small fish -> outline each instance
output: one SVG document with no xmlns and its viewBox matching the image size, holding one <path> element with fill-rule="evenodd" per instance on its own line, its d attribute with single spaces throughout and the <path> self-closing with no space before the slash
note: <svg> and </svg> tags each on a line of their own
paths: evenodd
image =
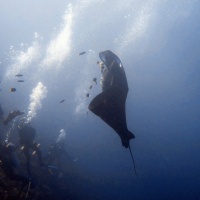
<svg viewBox="0 0 200 200">
<path fill-rule="evenodd" d="M 100 64 L 100 61 L 97 61 L 97 65 Z"/>
<path fill-rule="evenodd" d="M 61 103 L 65 101 L 66 100 L 64 99 L 59 102 Z"/>
<path fill-rule="evenodd" d="M 92 85 L 88 88 L 91 89 L 92 89 Z"/>
<path fill-rule="evenodd" d="M 17 90 L 14 88 L 10 88 L 10 92 L 15 92 Z"/>
<path fill-rule="evenodd" d="M 26 82 L 23 80 L 19 80 L 16 82 Z"/>
<path fill-rule="evenodd" d="M 88 92 L 86 95 L 86 97 L 89 97 L 90 96 Z"/>
<path fill-rule="evenodd" d="M 79 55 L 87 54 L 85 53 L 87 52 L 83 52 L 79 53 Z"/>
<path fill-rule="evenodd" d="M 24 75 L 22 74 L 18 74 L 14 76 L 18 77 L 22 77 Z"/>
<path fill-rule="evenodd" d="M 97 78 L 93 78 L 93 80 L 97 85 Z"/>
</svg>

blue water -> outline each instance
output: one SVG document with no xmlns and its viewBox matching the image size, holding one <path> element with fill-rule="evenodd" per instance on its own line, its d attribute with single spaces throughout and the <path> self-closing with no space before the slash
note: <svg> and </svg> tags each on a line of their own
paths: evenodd
<svg viewBox="0 0 200 200">
<path fill-rule="evenodd" d="M 18 109 L 27 113 L 23 116 L 28 118 L 37 130 L 37 141 L 40 142 L 43 155 L 47 154 L 48 147 L 58 136 L 60 128 L 66 130 L 66 150 L 73 159 L 78 159 L 72 165 L 63 159 L 63 170 L 66 189 L 62 189 L 62 196 L 57 199 L 66 199 L 69 193 L 71 199 L 120 199 L 153 200 L 160 199 L 200 200 L 200 159 L 199 155 L 200 147 L 200 94 L 199 90 L 200 80 L 200 25 L 199 20 L 200 1 L 191 0 L 178 0 L 174 1 L 158 0 L 115 0 L 106 1 L 101 0 L 53 1 L 45 1 L 23 2 L 17 0 L 13 1 L 0 2 L 0 27 L 1 33 L 0 42 L 1 46 L 0 51 L 0 101 L 6 117 L 11 110 Z M 131 143 L 138 175 L 134 174 L 133 165 L 129 151 L 123 148 L 120 140 L 113 130 L 91 112 L 87 112 L 90 101 L 102 91 L 99 83 L 101 74 L 97 64 L 99 51 L 110 49 L 119 56 L 124 66 L 129 86 L 129 92 L 126 103 L 127 119 L 128 128 L 137 136 Z M 17 83 L 18 78 L 14 76 L 19 73 L 23 74 L 24 83 Z M 92 80 L 95 76 L 99 82 L 96 86 Z M 18 89 L 13 93 L 9 91 L 11 87 Z M 61 185 L 55 186 L 55 195 Z M 79 56 L 78 53 L 86 51 L 85 55 Z M 0 127 L 7 131 L 10 127 Z M 59 103 L 62 99 L 66 99 L 64 103 Z M 94 85 L 90 91 L 89 85 Z M 91 95 L 86 98 L 88 91 Z"/>
</svg>

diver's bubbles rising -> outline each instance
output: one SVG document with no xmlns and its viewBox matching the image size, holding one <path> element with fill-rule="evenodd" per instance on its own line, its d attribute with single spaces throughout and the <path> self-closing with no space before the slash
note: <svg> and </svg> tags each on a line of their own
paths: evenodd
<svg viewBox="0 0 200 200">
<path fill-rule="evenodd" d="M 9 65 L 5 71 L 4 81 L 5 83 L 9 82 L 11 85 L 16 84 L 16 74 L 23 74 L 23 79 L 25 82 L 25 84 L 18 84 L 17 93 L 21 92 L 23 95 L 33 87 L 39 81 L 37 80 L 42 80 L 47 85 L 48 83 L 48 88 L 51 88 L 51 85 L 55 85 L 56 80 L 63 66 L 69 66 L 69 60 L 71 49 L 71 42 L 73 19 L 74 14 L 72 5 L 69 4 L 64 14 L 60 28 L 58 27 L 56 32 L 53 36 L 49 41 L 45 41 L 43 37 L 42 38 L 38 32 L 34 33 L 33 41 L 30 45 L 22 42 L 20 42 L 20 48 L 17 49 L 17 47 L 11 46 L 8 54 L 7 54 Z M 63 70 L 61 74 L 65 74 Z M 51 79 L 48 78 L 51 77 Z"/>
<path fill-rule="evenodd" d="M 66 133 L 64 129 L 62 129 L 61 128 L 60 133 L 57 139 L 56 138 L 56 143 L 59 143 L 64 142 L 64 141 L 66 137 Z"/>
<path fill-rule="evenodd" d="M 26 44 L 21 43 L 21 50 L 14 50 L 16 49 L 12 46 L 10 47 L 10 51 L 8 55 L 9 58 L 11 63 L 6 72 L 5 75 L 6 80 L 14 78 L 16 74 L 21 73 L 28 72 L 25 74 L 29 74 L 30 71 L 35 69 L 36 68 L 33 64 L 37 63 L 40 59 L 42 54 L 42 39 L 37 32 L 35 32 L 33 41 L 31 45 L 29 46 Z"/>
<path fill-rule="evenodd" d="M 55 69 L 59 70 L 66 58 L 68 58 L 70 54 L 71 50 L 71 43 L 72 31 L 74 14 L 72 5 L 70 4 L 69 3 L 67 10 L 64 15 L 63 18 L 63 23 L 59 31 L 51 40 L 47 46 L 45 56 L 42 61 L 41 63 L 41 67 L 46 71 L 53 67 L 55 71 Z"/>
<path fill-rule="evenodd" d="M 40 81 L 34 89 L 33 87 L 32 93 L 30 95 L 30 103 L 28 108 L 27 121 L 30 122 L 35 115 L 36 117 L 36 112 L 37 110 L 42 108 L 42 102 L 41 104 L 42 99 L 44 99 L 45 98 L 47 94 L 47 90 L 46 86 L 44 86 Z"/>
<path fill-rule="evenodd" d="M 114 43 L 116 46 L 117 50 L 120 54 L 132 48 L 132 45 L 135 45 L 139 44 L 142 39 L 148 35 L 149 27 L 151 23 L 152 26 L 152 20 L 154 20 L 157 6 L 158 3 L 154 0 L 152 0 L 143 4 L 137 5 L 137 9 L 138 10 L 134 9 L 134 17 L 130 17 L 126 20 L 127 16 L 125 16 L 126 21 L 125 22 L 125 27 L 122 33 L 119 35 L 114 39 Z M 139 48 L 134 48 L 137 49 Z"/>
<path fill-rule="evenodd" d="M 63 129 L 61 129 L 60 132 L 60 134 L 65 134 L 65 130 Z"/>
</svg>

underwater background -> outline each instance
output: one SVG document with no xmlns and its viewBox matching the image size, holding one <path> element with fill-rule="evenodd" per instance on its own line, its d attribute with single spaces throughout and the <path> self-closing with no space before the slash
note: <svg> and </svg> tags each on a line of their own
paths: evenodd
<svg viewBox="0 0 200 200">
<path fill-rule="evenodd" d="M 63 177 L 50 176 L 33 162 L 32 167 L 36 178 L 42 187 L 37 187 L 32 193 L 38 194 L 28 199 L 105 199 L 148 200 L 200 200 L 200 84 L 200 1 L 196 0 L 82 0 L 67 1 L 61 0 L 42 1 L 0 0 L 0 75 L 1 79 L 0 88 L 0 102 L 6 117 L 10 111 L 17 109 L 24 111 L 26 116 L 37 131 L 37 140 L 41 145 L 41 150 L 44 156 L 47 154 L 48 146 L 57 139 L 60 129 L 66 130 L 66 150 L 72 160 L 63 159 L 62 170 Z M 124 66 L 129 86 L 129 91 L 126 103 L 127 122 L 129 130 L 133 132 L 136 138 L 130 142 L 136 164 L 137 176 L 135 174 L 129 150 L 122 147 L 119 137 L 108 125 L 88 110 L 88 105 L 95 96 L 101 92 L 100 78 L 101 74 L 97 61 L 99 61 L 98 52 L 111 49 L 120 58 Z M 19 73 L 23 75 L 23 83 L 17 82 Z M 97 78 L 97 86 L 93 81 L 93 77 Z M 10 92 L 10 88 L 16 88 L 16 92 Z M 83 56 L 78 53 L 86 51 Z M 63 103 L 59 102 L 64 99 Z"/>
</svg>

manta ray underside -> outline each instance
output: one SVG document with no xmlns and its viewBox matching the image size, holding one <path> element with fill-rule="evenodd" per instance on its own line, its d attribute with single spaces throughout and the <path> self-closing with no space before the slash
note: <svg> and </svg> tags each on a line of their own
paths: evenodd
<svg viewBox="0 0 200 200">
<path fill-rule="evenodd" d="M 115 54 L 110 51 L 99 52 L 100 59 L 105 63 L 106 67 L 105 71 L 103 73 L 103 78 L 102 85 L 103 91 L 93 99 L 89 105 L 89 110 L 98 116 L 111 127 L 112 127 L 121 138 L 122 144 L 125 148 L 129 148 L 129 140 L 134 138 L 135 136 L 128 130 L 126 120 L 126 114 L 125 107 L 126 99 L 128 92 L 128 86 L 126 77 L 124 69 L 119 58 Z"/>
<path fill-rule="evenodd" d="M 105 66 L 104 70 L 102 72 L 103 77 L 102 78 L 102 92 L 93 99 L 89 105 L 88 109 L 94 113 L 94 114 L 98 116 L 106 123 L 115 130 L 115 131 L 120 137 L 122 144 L 125 148 L 129 148 L 132 159 L 134 166 L 134 170 L 136 175 L 137 175 L 135 167 L 135 164 L 131 149 L 129 142 L 131 139 L 135 138 L 134 134 L 129 131 L 127 127 L 126 118 L 126 114 L 125 105 L 128 92 L 128 85 L 125 72 L 122 64 L 119 58 L 115 54 L 108 50 L 100 53 L 99 52 L 99 56 Z"/>
</svg>

